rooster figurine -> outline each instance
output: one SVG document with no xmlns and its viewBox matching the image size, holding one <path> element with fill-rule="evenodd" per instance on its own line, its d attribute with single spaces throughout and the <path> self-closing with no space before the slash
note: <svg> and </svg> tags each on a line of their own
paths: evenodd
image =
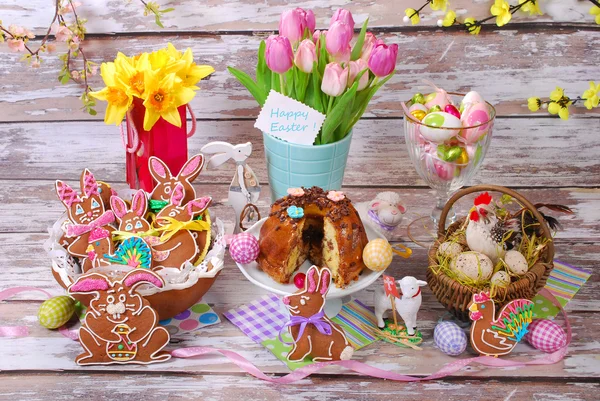
<svg viewBox="0 0 600 401">
<path fill-rule="evenodd" d="M 471 328 L 470 335 L 471 345 L 480 355 L 495 356 L 505 355 L 511 352 L 516 345 L 528 331 L 528 326 L 532 321 L 534 303 L 530 300 L 522 299 L 514 300 L 504 306 L 496 318 L 495 303 L 490 297 L 489 292 L 481 292 L 473 295 L 473 300 L 469 306 L 470 318 L 473 322 Z"/>
<path fill-rule="evenodd" d="M 499 219 L 496 213 L 495 206 L 492 202 L 492 197 L 488 192 L 484 192 L 475 198 L 473 207 L 469 213 L 466 231 L 466 241 L 470 250 L 482 253 L 490 258 L 494 264 L 505 255 L 506 251 L 518 247 L 522 238 L 522 228 L 525 227 L 525 235 L 541 234 L 533 216 L 524 208 L 513 214 L 509 214 L 503 219 Z M 574 213 L 570 208 L 560 205 L 538 203 L 534 206 L 538 209 L 544 207 L 554 211 L 570 214 Z M 541 213 L 549 227 L 554 230 L 560 228 L 558 221 L 554 218 Z"/>
</svg>

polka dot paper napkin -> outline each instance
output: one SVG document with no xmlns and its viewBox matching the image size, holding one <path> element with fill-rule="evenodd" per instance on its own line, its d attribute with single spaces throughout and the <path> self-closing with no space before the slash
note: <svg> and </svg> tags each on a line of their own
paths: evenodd
<svg viewBox="0 0 600 401">
<path fill-rule="evenodd" d="M 220 323 L 220 320 L 218 316 L 208 304 L 199 302 L 187 310 L 179 314 L 172 318 L 159 321 L 159 324 L 166 328 L 172 337 L 178 335 L 195 331 L 201 328 Z"/>
</svg>

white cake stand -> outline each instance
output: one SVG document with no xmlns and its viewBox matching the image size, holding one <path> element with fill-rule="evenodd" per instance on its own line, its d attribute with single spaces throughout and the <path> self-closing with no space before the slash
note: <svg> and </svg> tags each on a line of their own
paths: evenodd
<svg viewBox="0 0 600 401">
<path fill-rule="evenodd" d="M 384 271 L 376 272 L 366 269 L 364 269 L 358 280 L 353 282 L 343 289 L 337 288 L 332 284 L 326 298 L 325 313 L 330 318 L 336 316 L 340 311 L 344 302 L 349 299 L 350 295 L 367 287 L 373 283 Z M 289 284 L 282 284 L 275 281 L 266 273 L 259 268 L 257 262 L 252 262 L 248 264 L 236 263 L 239 269 L 250 282 L 260 287 L 278 295 L 285 296 L 295 293 L 298 289 L 293 282 L 293 277 Z M 258 238 L 260 230 L 266 219 L 264 218 L 252 225 L 246 232 L 251 234 Z M 380 238 L 386 239 L 367 225 L 365 225 L 366 234 L 369 240 Z M 297 272 L 301 272 L 305 273 L 312 265 L 307 259 L 300 267 Z M 283 305 L 281 309 L 285 309 Z"/>
</svg>

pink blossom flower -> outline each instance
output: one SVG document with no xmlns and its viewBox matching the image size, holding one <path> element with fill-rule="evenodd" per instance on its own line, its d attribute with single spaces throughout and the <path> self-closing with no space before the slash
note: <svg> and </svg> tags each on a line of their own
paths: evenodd
<svg viewBox="0 0 600 401">
<path fill-rule="evenodd" d="M 348 65 L 349 73 L 348 83 L 348 87 L 352 86 L 358 74 L 363 71 L 368 69 L 367 63 L 363 60 L 359 58 L 358 60 L 354 61 L 350 61 Z M 367 71 L 360 77 L 357 90 L 360 91 L 366 88 L 368 84 L 369 79 L 369 75 L 368 71 Z"/>
<path fill-rule="evenodd" d="M 31 32 L 25 28 L 17 25 L 11 24 L 8 28 L 9 33 L 16 38 L 27 38 L 31 39 L 35 37 L 35 35 Z"/>
<path fill-rule="evenodd" d="M 329 199 L 334 202 L 338 202 L 341 201 L 346 198 L 345 197 L 344 193 L 341 191 L 336 191 L 332 190 L 328 192 L 327 197 Z"/>
<path fill-rule="evenodd" d="M 56 51 L 56 45 L 54 43 L 50 43 L 48 44 L 47 45 L 47 51 L 50 53 L 54 53 L 52 52 Z"/>
<path fill-rule="evenodd" d="M 398 44 L 387 45 L 381 40 L 377 40 L 374 48 L 369 58 L 368 65 L 371 71 L 378 77 L 385 77 L 394 71 L 398 52 Z"/>
<path fill-rule="evenodd" d="M 287 193 L 291 196 L 296 197 L 300 197 L 304 195 L 305 193 L 303 189 L 304 188 L 299 187 L 297 188 L 289 188 L 287 189 Z"/>
<path fill-rule="evenodd" d="M 37 57 L 36 59 L 32 61 L 31 66 L 33 68 L 39 68 L 41 64 L 40 65 L 40 61 Z"/>
<path fill-rule="evenodd" d="M 80 77 L 80 73 L 76 70 L 71 71 L 70 73 L 73 78 L 73 79 L 78 80 Z"/>
<path fill-rule="evenodd" d="M 345 24 L 350 27 L 352 31 L 353 31 L 355 24 L 351 12 L 347 10 L 343 9 L 338 9 L 334 14 L 331 19 L 330 26 L 331 26 L 337 21 L 343 22 Z"/>
<path fill-rule="evenodd" d="M 7 42 L 8 47 L 14 52 L 21 52 L 25 51 L 25 44 L 23 40 L 21 39 L 8 39 Z"/>
<path fill-rule="evenodd" d="M 62 42 L 66 42 L 67 41 L 73 36 L 73 32 L 67 27 L 63 25 L 59 25 L 56 29 L 54 33 L 55 35 L 56 41 Z"/>
<path fill-rule="evenodd" d="M 92 76 L 97 75 L 98 71 L 98 67 L 97 65 L 93 65 L 90 69 L 89 75 Z"/>
<path fill-rule="evenodd" d="M 338 64 L 336 62 L 327 64 L 324 71 L 323 78 L 321 86 L 321 91 L 328 95 L 336 97 L 341 95 L 345 91 L 347 82 L 348 74 L 348 70 L 343 68 Z"/>
<path fill-rule="evenodd" d="M 79 47 L 80 40 L 79 39 L 77 36 L 73 36 L 69 42 L 69 48 L 74 51 L 78 49 Z"/>
<path fill-rule="evenodd" d="M 275 35 L 268 36 L 266 43 L 265 58 L 267 66 L 271 71 L 282 74 L 288 71 L 293 65 L 293 53 L 290 41 L 287 37 Z"/>
<path fill-rule="evenodd" d="M 60 9 L 59 14 L 63 15 L 64 14 L 74 11 L 74 9 L 82 5 L 82 3 L 80 2 L 70 2 L 70 3 L 65 5 L 65 6 Z"/>
<path fill-rule="evenodd" d="M 335 21 L 333 23 L 328 31 L 326 39 L 326 46 L 327 50 L 330 54 L 334 56 L 342 53 L 346 51 L 349 46 L 353 36 L 353 32 L 352 28 L 348 25 L 340 21 Z"/>
<path fill-rule="evenodd" d="M 364 60 L 367 63 L 369 59 L 373 49 L 375 46 L 376 39 L 375 35 L 370 32 L 367 32 L 362 46 L 360 58 Z"/>
<path fill-rule="evenodd" d="M 314 63 L 317 58 L 316 54 L 315 45 L 310 39 L 304 39 L 300 44 L 298 48 L 294 57 L 294 64 L 302 71 L 306 73 L 311 73 L 313 68 Z"/>
</svg>

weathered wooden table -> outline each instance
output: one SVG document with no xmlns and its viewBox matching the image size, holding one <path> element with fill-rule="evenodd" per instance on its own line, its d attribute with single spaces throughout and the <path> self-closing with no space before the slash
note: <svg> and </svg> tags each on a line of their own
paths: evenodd
<svg viewBox="0 0 600 401">
<path fill-rule="evenodd" d="M 428 213 L 433 204 L 432 191 L 418 178 L 405 149 L 399 101 L 409 97 L 424 78 L 453 91 L 477 90 L 498 107 L 498 118 L 491 146 L 482 168 L 472 183 L 492 183 L 514 187 L 533 200 L 571 205 L 577 215 L 562 219 L 565 228 L 556 237 L 557 258 L 595 273 L 567 307 L 574 334 L 567 358 L 556 365 L 516 369 L 489 369 L 474 365 L 443 381 L 407 384 L 367 378 L 333 367 L 293 385 L 275 386 L 247 376 L 219 355 L 146 366 L 77 367 L 74 362 L 80 345 L 38 325 L 35 318 L 41 297 L 30 292 L 0 304 L 0 325 L 28 325 L 30 337 L 0 340 L 0 399 L 162 399 L 166 398 L 247 399 L 440 399 L 597 399 L 600 370 L 600 337 L 598 260 L 600 256 L 600 115 L 581 108 L 568 122 L 543 114 L 531 115 L 525 101 L 532 95 L 548 95 L 555 85 L 565 86 L 572 95 L 581 94 L 591 80 L 599 81 L 600 31 L 588 14 L 589 2 L 555 1 L 548 4 L 555 15 L 532 19 L 521 16 L 502 30 L 484 29 L 478 38 L 458 31 L 442 32 L 433 23 L 441 14 L 424 20 L 422 27 L 402 26 L 403 8 L 419 6 L 420 1 L 336 1 L 332 9 L 342 6 L 351 9 L 359 23 L 369 14 L 374 33 L 401 45 L 396 75 L 378 94 L 355 131 L 343 188 L 354 201 L 369 199 L 384 188 L 401 192 L 409 209 L 406 221 Z M 74 84 L 62 86 L 56 82 L 59 63 L 55 56 L 48 57 L 40 71 L 19 64 L 19 56 L 1 47 L 0 65 L 0 289 L 28 285 L 62 293 L 50 274 L 49 260 L 42 248 L 47 228 L 63 211 L 52 189 L 55 178 L 75 182 L 85 166 L 102 179 L 125 188 L 124 157 L 117 128 L 103 125 L 100 115 L 93 117 L 79 111 L 79 88 Z M 228 64 L 250 71 L 260 39 L 277 27 L 279 13 L 292 6 L 315 7 L 319 27 L 325 26 L 332 11 L 316 2 L 236 0 L 202 2 L 184 0 L 173 2 L 176 11 L 164 17 L 165 31 L 158 31 L 136 6 L 122 2 L 87 2 L 78 11 L 89 20 L 85 48 L 93 62 L 112 60 L 118 50 L 128 54 L 153 50 L 171 41 L 177 48 L 191 47 L 198 62 L 215 65 L 216 73 L 206 82 L 192 104 L 198 120 L 198 133 L 190 141 L 190 155 L 208 141 L 254 142 L 254 154 L 249 162 L 263 182 L 267 182 L 261 137 L 252 124 L 259 110 L 247 92 L 225 71 Z M 402 374 L 428 375 L 452 360 L 433 347 L 432 331 L 443 310 L 427 288 L 419 317 L 426 341 L 422 353 L 379 342 L 355 353 L 355 359 Z M 238 351 L 264 371 L 279 375 L 289 372 L 284 365 L 223 318 L 224 322 L 191 335 L 181 346 L 210 346 Z M 205 298 L 220 313 L 258 298 L 263 292 L 246 280 L 229 258 L 225 270 Z M 52 11 L 50 1 L 37 0 L 0 5 L 2 19 L 44 32 Z M 197 191 L 215 198 L 214 212 L 232 226 L 232 212 L 224 204 L 231 172 L 225 169 L 203 172 L 196 182 Z M 427 264 L 426 249 L 413 245 L 414 256 L 408 260 L 395 259 L 390 274 L 424 277 Z M 490 3 L 455 0 L 452 8 L 482 17 Z M 519 345 L 514 358 L 531 357 L 540 353 L 525 345 Z M 266 185 L 259 206 L 264 213 L 268 206 L 268 189 Z M 371 305 L 372 288 L 355 295 Z M 404 229 L 395 240 L 410 245 Z M 101 86 L 97 76 L 91 85 Z"/>
</svg>

